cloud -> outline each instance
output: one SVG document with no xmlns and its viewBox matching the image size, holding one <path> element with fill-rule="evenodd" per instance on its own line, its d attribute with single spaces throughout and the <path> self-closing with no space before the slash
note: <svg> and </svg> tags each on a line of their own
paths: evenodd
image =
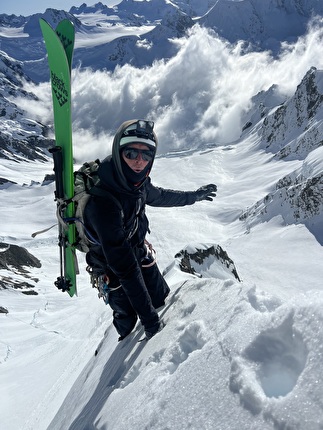
<svg viewBox="0 0 323 430">
<path fill-rule="evenodd" d="M 277 58 L 273 58 L 269 52 L 244 52 L 242 42 L 232 45 L 219 38 L 214 32 L 196 25 L 185 38 L 174 41 L 178 46 L 178 54 L 168 61 L 157 61 L 150 67 L 139 69 L 129 65 L 117 68 L 114 72 L 100 71 L 93 72 L 89 69 L 78 69 L 73 71 L 73 122 L 75 154 L 84 161 L 88 159 L 105 156 L 111 148 L 112 137 L 120 124 L 125 120 L 135 118 L 147 118 L 155 121 L 160 144 L 159 152 L 163 153 L 177 149 L 195 147 L 206 144 L 223 144 L 231 142 L 240 137 L 242 116 L 250 107 L 251 97 L 275 84 L 279 86 L 280 91 L 290 97 L 305 74 L 312 65 L 323 69 L 323 58 L 320 51 L 323 35 L 323 20 L 316 20 L 311 26 L 307 35 L 301 38 L 293 45 L 285 44 L 282 54 Z M 49 108 L 42 95 L 40 103 L 44 111 Z M 45 112 L 44 117 L 48 118 L 50 114 Z"/>
<path fill-rule="evenodd" d="M 86 161 L 90 161 L 98 158 L 102 160 L 109 154 L 111 154 L 112 148 L 112 144 L 114 135 L 107 133 L 102 132 L 98 134 L 93 135 L 90 129 L 89 130 L 83 129 L 77 129 L 73 124 L 73 136 L 74 158 L 77 164 L 81 164 Z"/>
<path fill-rule="evenodd" d="M 36 96 L 36 98 L 26 97 L 18 97 L 12 100 L 18 106 L 25 111 L 27 115 L 36 120 L 46 125 L 52 123 L 53 121 L 52 103 L 50 86 L 46 83 L 42 83 L 38 85 L 34 84 L 30 82 L 24 82 L 24 90 Z"/>
</svg>

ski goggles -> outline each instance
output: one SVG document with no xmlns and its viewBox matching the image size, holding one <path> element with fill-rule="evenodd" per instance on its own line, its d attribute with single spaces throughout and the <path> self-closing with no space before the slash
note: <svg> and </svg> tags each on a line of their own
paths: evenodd
<svg viewBox="0 0 323 430">
<path fill-rule="evenodd" d="M 126 158 L 130 160 L 134 160 L 138 159 L 140 153 L 142 158 L 145 161 L 150 161 L 154 158 L 155 154 L 155 151 L 153 150 L 143 150 L 135 148 L 125 148 L 122 152 Z"/>
</svg>

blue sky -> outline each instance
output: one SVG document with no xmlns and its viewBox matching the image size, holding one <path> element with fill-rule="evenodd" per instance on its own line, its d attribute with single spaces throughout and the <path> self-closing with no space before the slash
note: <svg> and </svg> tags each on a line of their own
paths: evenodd
<svg viewBox="0 0 323 430">
<path fill-rule="evenodd" d="M 92 5 L 100 1 L 96 0 L 40 0 L 8 0 L 10 1 L 1 0 L 0 13 L 20 15 L 26 16 L 31 15 L 35 13 L 43 13 L 47 8 L 51 8 L 69 10 L 73 6 L 79 6 L 84 3 Z M 101 0 L 103 4 L 109 6 L 120 3 L 121 0 Z"/>
</svg>

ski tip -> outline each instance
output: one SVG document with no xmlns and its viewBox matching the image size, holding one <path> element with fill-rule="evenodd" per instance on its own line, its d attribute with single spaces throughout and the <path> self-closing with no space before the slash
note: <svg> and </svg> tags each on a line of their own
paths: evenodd
<svg viewBox="0 0 323 430">
<path fill-rule="evenodd" d="M 40 26 L 41 28 L 45 27 L 49 27 L 52 30 L 56 32 L 62 28 L 70 27 L 69 30 L 73 32 L 71 33 L 74 33 L 75 29 L 74 23 L 68 19 L 66 18 L 61 21 L 57 24 L 56 29 L 53 28 L 49 22 L 45 19 L 41 17 L 39 19 Z"/>
<path fill-rule="evenodd" d="M 46 27 L 46 26 L 51 28 L 52 29 L 51 25 L 43 18 L 39 18 L 39 23 L 41 28 Z"/>
<path fill-rule="evenodd" d="M 61 20 L 58 24 L 56 28 L 56 29 L 61 26 L 67 25 L 71 27 L 74 27 L 74 23 L 68 19 L 66 17 L 65 19 Z"/>
</svg>

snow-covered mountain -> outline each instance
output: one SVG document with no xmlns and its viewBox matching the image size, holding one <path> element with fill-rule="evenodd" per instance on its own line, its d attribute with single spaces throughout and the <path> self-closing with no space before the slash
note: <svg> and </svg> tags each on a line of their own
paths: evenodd
<svg viewBox="0 0 323 430">
<path fill-rule="evenodd" d="M 292 42 L 305 33 L 312 18 L 323 14 L 323 6 L 319 1 L 287 0 L 268 0 L 264 1 L 254 0 L 235 1 L 229 0 L 213 1 L 170 1 L 166 0 L 138 1 L 124 0 L 116 6 L 109 8 L 101 3 L 90 6 L 84 5 L 71 8 L 69 12 L 49 9 L 42 15 L 54 28 L 62 18 L 69 18 L 75 25 L 78 34 L 75 56 L 75 64 L 81 62 L 83 67 L 112 70 L 117 66 L 130 63 L 137 67 L 151 65 L 154 60 L 172 57 L 177 51 L 168 40 L 181 37 L 195 22 L 214 30 L 222 37 L 231 42 L 243 41 L 253 44 L 248 49 L 271 49 L 278 54 L 282 42 Z M 38 21 L 41 14 L 36 14 L 26 18 L 4 15 L 0 15 L 2 49 L 9 55 L 24 62 L 24 72 L 34 80 L 40 81 L 49 78 L 45 67 L 39 67 L 45 65 L 45 50 Z"/>
<path fill-rule="evenodd" d="M 322 389 L 323 357 L 322 277 L 323 213 L 323 60 L 320 47 L 323 40 L 323 2 L 312 0 L 158 0 L 146 1 L 124 0 L 112 9 L 102 4 L 74 6 L 70 11 L 51 10 L 28 17 L 0 15 L 0 220 L 0 367 L 1 425 L 7 430 L 123 429 L 181 430 L 189 428 L 232 430 L 284 429 L 319 430 L 323 427 Z M 78 297 L 72 299 L 56 290 L 53 284 L 59 271 L 56 227 L 31 239 L 31 234 L 56 224 L 52 165 L 47 147 L 54 145 L 50 91 L 45 50 L 37 21 L 41 15 L 54 26 L 64 17 L 72 20 L 77 31 L 73 76 L 73 130 L 74 152 L 77 163 L 107 155 L 116 126 L 129 117 L 153 118 L 159 139 L 159 153 L 151 176 L 154 184 L 167 188 L 193 190 L 206 183 L 217 183 L 218 191 L 215 202 L 203 202 L 186 208 L 147 209 L 152 231 L 149 239 L 157 250 L 158 263 L 172 289 L 169 300 L 161 314 L 167 326 L 148 343 L 140 342 L 142 331 L 140 324 L 125 342 L 118 343 L 109 308 L 99 301 L 85 270 L 84 255 L 79 255 Z"/>
<path fill-rule="evenodd" d="M 47 138 L 49 125 L 43 124 L 38 121 L 28 118 L 23 110 L 16 103 L 16 99 L 24 99 L 28 104 L 28 100 L 37 100 L 37 97 L 31 92 L 25 90 L 23 86 L 26 80 L 22 70 L 22 63 L 9 57 L 6 53 L 0 51 L 0 88 L 1 94 L 0 101 L 1 119 L 0 142 L 0 158 L 19 160 L 46 160 L 46 148 L 53 145 L 53 141 Z"/>
<path fill-rule="evenodd" d="M 254 0 L 233 1 L 227 0 L 219 0 L 209 12 L 200 19 L 201 24 L 211 27 L 223 37 L 231 42 L 244 41 L 251 45 L 253 49 L 271 49 L 277 54 L 281 47 L 281 43 L 288 43 L 295 42 L 296 38 L 305 33 L 310 20 L 316 16 L 322 17 L 323 11 L 323 3 L 315 0 L 268 0 L 264 1 Z"/>
<path fill-rule="evenodd" d="M 292 98 L 287 101 L 277 108 L 272 110 L 263 120 L 259 126 L 261 136 L 262 146 L 267 150 L 276 154 L 276 157 L 287 159 L 303 159 L 312 151 L 322 145 L 322 122 L 323 114 L 322 110 L 323 92 L 323 72 L 317 70 L 313 67 L 308 72 L 302 80 Z"/>
<path fill-rule="evenodd" d="M 320 147 L 309 154 L 299 168 L 280 179 L 275 185 L 274 189 L 262 199 L 249 208 L 240 216 L 240 220 L 246 220 L 249 229 L 259 223 L 266 222 L 280 215 L 287 225 L 303 223 L 313 234 L 321 245 L 323 245 L 323 224 L 322 220 L 323 206 L 323 173 L 322 169 L 323 149 Z"/>
<path fill-rule="evenodd" d="M 305 33 L 312 17 L 323 15 L 323 7 L 320 2 L 314 1 L 286 0 L 278 2 L 274 0 L 259 1 L 253 0 L 239 2 L 233 1 L 168 1 L 164 0 L 144 1 L 132 1 L 124 0 L 112 9 L 100 3 L 90 6 L 83 4 L 79 7 L 72 7 L 69 12 L 49 9 L 43 14 L 37 14 L 27 17 L 0 15 L 0 35 L 2 66 L 0 72 L 1 81 L 0 86 L 3 125 L 1 135 L 2 147 L 1 156 L 12 147 L 16 154 L 29 152 L 24 145 L 28 146 L 35 136 L 47 137 L 48 133 L 47 124 L 43 125 L 33 119 L 24 116 L 21 110 L 11 99 L 17 96 L 17 89 L 8 93 L 10 86 L 15 85 L 23 79 L 38 82 L 49 79 L 45 48 L 39 25 L 39 18 L 44 17 L 54 28 L 61 19 L 68 18 L 74 23 L 76 30 L 76 48 L 73 63 L 84 68 L 89 67 L 93 70 L 111 70 L 126 64 L 130 64 L 137 68 L 151 66 L 154 61 L 172 58 L 178 52 L 179 46 L 174 40 L 183 37 L 195 23 L 214 30 L 223 38 L 231 42 L 244 41 L 250 44 L 248 50 L 269 48 L 278 53 L 282 43 L 294 41 Z M 43 157 L 43 150 L 47 146 L 43 138 L 36 137 L 34 143 L 37 147 L 29 157 Z"/>
<path fill-rule="evenodd" d="M 292 224 L 305 223 L 309 229 L 316 237 L 319 242 L 323 244 L 322 228 L 323 198 L 323 175 L 321 163 L 317 161 L 323 159 L 323 107 L 322 103 L 323 99 L 323 72 L 311 68 L 298 86 L 294 95 L 289 99 L 277 107 L 270 106 L 270 112 L 265 114 L 264 100 L 273 100 L 266 94 L 262 94 L 261 99 L 257 98 L 259 108 L 263 113 L 263 119 L 256 124 L 255 128 L 260 137 L 260 147 L 274 154 L 275 158 L 290 160 L 298 159 L 304 160 L 301 166 L 278 181 L 274 190 L 243 213 L 239 219 L 247 221 L 250 226 L 258 222 L 264 222 L 278 215 L 282 216 L 286 224 Z M 268 91 L 272 95 L 273 88 Z M 252 126 L 251 120 L 247 128 Z"/>
</svg>

